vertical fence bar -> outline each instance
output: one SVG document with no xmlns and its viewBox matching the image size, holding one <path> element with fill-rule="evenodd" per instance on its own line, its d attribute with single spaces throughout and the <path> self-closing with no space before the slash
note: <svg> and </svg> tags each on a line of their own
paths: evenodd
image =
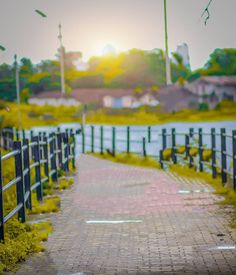
<svg viewBox="0 0 236 275">
<path fill-rule="evenodd" d="M 161 168 L 163 169 L 164 168 L 163 159 L 163 150 L 160 150 L 159 156 L 159 160 Z"/>
<path fill-rule="evenodd" d="M 19 221 L 24 222 L 26 221 L 25 204 L 24 195 L 25 197 L 24 182 L 23 175 L 22 156 L 22 143 L 19 141 L 15 141 L 13 144 L 13 150 L 17 150 L 18 152 L 15 156 L 15 174 L 16 178 L 20 178 L 16 185 L 17 199 L 17 205 L 19 205 L 21 204 L 22 206 L 18 212 L 18 217 Z"/>
<path fill-rule="evenodd" d="M 188 159 L 190 154 L 189 155 L 190 151 L 190 148 L 189 147 L 190 143 L 189 136 L 187 133 L 185 136 L 185 153 L 186 159 Z"/>
<path fill-rule="evenodd" d="M 64 166 L 63 164 L 64 168 L 64 171 L 68 172 L 69 170 L 69 142 L 68 133 L 66 133 L 63 138 L 64 148 Z"/>
<path fill-rule="evenodd" d="M 35 167 L 35 175 L 36 183 L 39 183 L 38 187 L 36 189 L 37 199 L 40 201 L 44 200 L 43 199 L 43 187 L 41 182 L 41 178 L 40 161 L 40 152 L 39 137 L 33 137 L 33 142 L 34 142 L 37 144 L 33 146 L 34 156 L 34 160 L 37 165 Z"/>
<path fill-rule="evenodd" d="M 104 146 L 104 130 L 102 125 L 100 128 L 100 154 L 103 154 Z"/>
<path fill-rule="evenodd" d="M 47 137 L 43 137 L 43 143 L 44 141 L 43 150 L 43 159 L 47 161 L 44 164 L 44 171 L 45 175 L 48 179 L 49 182 L 49 165 L 48 150 L 48 141 Z"/>
<path fill-rule="evenodd" d="M 95 126 L 91 125 L 91 152 L 94 153 L 94 127 Z"/>
<path fill-rule="evenodd" d="M 62 133 L 58 132 L 56 135 L 57 139 L 58 155 L 58 164 L 61 169 L 62 167 Z"/>
<path fill-rule="evenodd" d="M 225 128 L 222 128 L 221 131 L 221 171 L 222 183 L 226 183 L 227 181 L 227 175 L 226 171 L 227 167 L 227 161 L 226 157 L 227 159 L 226 150 L 226 132 Z"/>
<path fill-rule="evenodd" d="M 3 186 L 2 171 L 2 154 L 0 150 L 0 241 L 4 241 L 4 214 L 3 197 L 3 189 L 2 191 Z"/>
<path fill-rule="evenodd" d="M 75 157 L 76 159 L 75 152 L 76 142 L 75 138 L 75 134 L 73 133 L 72 132 L 71 137 L 72 141 L 71 139 L 71 144 L 72 148 L 71 146 L 72 160 L 72 166 L 75 170 L 76 166 L 76 162 Z"/>
<path fill-rule="evenodd" d="M 51 178 L 53 182 L 56 182 L 57 180 L 57 170 L 55 158 L 54 149 L 54 142 L 53 140 L 54 138 L 52 134 L 50 134 L 49 139 L 49 144 L 50 156 L 49 160 L 50 158 L 50 165 L 51 171 L 55 171 L 52 175 L 51 173 Z"/>
<path fill-rule="evenodd" d="M 172 144 L 171 153 L 171 157 L 174 164 L 178 163 L 177 162 L 176 151 L 176 132 L 175 128 L 172 128 L 171 133 Z"/>
<path fill-rule="evenodd" d="M 152 142 L 151 141 L 151 126 L 148 126 L 148 143 Z"/>
<path fill-rule="evenodd" d="M 116 128 L 114 127 L 112 127 L 112 153 L 115 158 L 116 152 Z"/>
<path fill-rule="evenodd" d="M 23 146 L 26 146 L 26 148 L 27 149 L 23 150 L 23 167 L 24 171 L 27 171 L 24 176 L 25 192 L 25 193 L 29 193 L 28 199 L 26 201 L 26 207 L 29 209 L 33 208 L 32 207 L 31 189 L 31 183 L 30 168 L 30 164 L 29 147 L 29 141 L 28 139 L 24 139 L 23 142 Z"/>
<path fill-rule="evenodd" d="M 211 131 L 211 146 L 212 162 L 212 177 L 215 178 L 216 178 L 217 174 L 216 161 L 216 132 L 215 128 L 212 128 Z"/>
<path fill-rule="evenodd" d="M 191 128 L 189 130 L 189 166 L 190 168 L 193 167 L 194 163 L 194 159 L 192 155 L 191 156 L 191 151 L 190 138 L 191 140 L 194 136 L 194 130 L 195 129 Z"/>
<path fill-rule="evenodd" d="M 233 150 L 233 187 L 235 191 L 236 189 L 236 130 L 233 130 L 232 133 Z"/>
<path fill-rule="evenodd" d="M 142 148 L 143 146 L 142 150 L 143 148 L 143 157 L 146 157 L 147 156 L 146 149 L 146 139 L 144 136 L 142 140 L 142 146 L 143 144 Z"/>
<path fill-rule="evenodd" d="M 82 152 L 84 155 L 85 151 L 85 130 L 83 126 L 81 133 L 82 143 Z"/>
<path fill-rule="evenodd" d="M 23 128 L 22 133 L 22 139 L 24 140 L 26 138 L 25 131 Z"/>
<path fill-rule="evenodd" d="M 131 153 L 130 152 L 130 126 L 127 126 L 127 154 Z"/>
<path fill-rule="evenodd" d="M 16 128 L 16 140 L 19 141 L 20 139 L 19 134 L 19 130 L 20 129 Z"/>
<path fill-rule="evenodd" d="M 204 168 L 203 167 L 203 141 L 202 128 L 199 128 L 198 133 L 198 145 L 199 161 L 199 171 L 202 172 Z"/>
<path fill-rule="evenodd" d="M 162 150 L 165 150 L 167 146 L 167 142 L 166 129 L 162 129 Z"/>
</svg>

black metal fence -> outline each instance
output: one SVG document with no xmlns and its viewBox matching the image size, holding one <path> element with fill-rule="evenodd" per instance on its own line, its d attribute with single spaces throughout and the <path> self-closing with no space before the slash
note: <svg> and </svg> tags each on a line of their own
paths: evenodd
<svg viewBox="0 0 236 275">
<path fill-rule="evenodd" d="M 31 136 L 30 140 L 25 137 L 24 133 L 20 136 L 19 131 L 17 137 L 15 134 L 13 129 L 9 128 L 7 129 L 3 129 L 1 133 L 1 147 L 10 152 L 2 156 L 0 151 L 0 240 L 4 240 L 4 224 L 15 215 L 18 214 L 18 218 L 21 222 L 25 222 L 26 218 L 26 209 L 32 209 L 32 192 L 36 192 L 38 202 L 43 200 L 43 185 L 51 179 L 53 182 L 57 182 L 59 170 L 69 171 L 70 162 L 75 169 L 75 135 L 73 131 L 65 133 L 60 133 L 60 132 L 35 136 L 31 132 Z M 4 213 L 4 196 L 12 186 L 15 186 L 16 196 L 16 207 L 10 211 L 6 216 Z M 15 177 L 9 182 L 3 184 L 4 161 L 14 158 L 15 173 Z M 32 177 L 32 171 L 34 172 L 34 176 Z"/>
<path fill-rule="evenodd" d="M 236 191 L 236 129 L 229 133 L 224 128 L 220 129 L 211 128 L 208 133 L 200 129 L 191 128 L 188 132 L 184 132 L 179 129 L 179 133 L 175 128 L 169 129 L 162 129 L 161 131 L 153 130 L 151 126 L 145 127 L 138 129 L 134 129 L 130 126 L 122 127 L 97 126 L 91 125 L 84 131 L 82 131 L 81 140 L 81 153 L 92 152 L 98 152 L 102 154 L 106 151 L 115 156 L 116 153 L 132 153 L 141 155 L 145 157 L 149 156 L 158 160 L 162 168 L 170 164 L 175 164 L 179 163 L 190 167 L 194 167 L 201 172 L 204 171 L 211 173 L 213 178 L 220 174 L 223 184 L 230 181 Z"/>
</svg>

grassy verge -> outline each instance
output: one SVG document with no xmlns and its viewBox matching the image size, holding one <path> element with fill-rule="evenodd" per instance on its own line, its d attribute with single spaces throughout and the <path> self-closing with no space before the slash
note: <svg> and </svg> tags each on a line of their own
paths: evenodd
<svg viewBox="0 0 236 275">
<path fill-rule="evenodd" d="M 91 153 L 91 155 L 104 159 L 114 161 L 112 162 L 122 163 L 130 165 L 132 165 L 144 167 L 156 168 L 160 168 L 160 166 L 158 162 L 149 157 L 142 158 L 136 155 L 132 154 L 116 154 L 116 156 L 114 158 L 112 155 L 105 153 L 102 155 L 99 153 Z"/>
<path fill-rule="evenodd" d="M 158 108 L 142 107 L 138 109 L 131 109 L 129 108 L 117 110 L 106 108 L 90 110 L 87 115 L 86 119 L 87 123 L 96 124 L 127 125 L 152 125 L 163 124 L 173 122 L 198 122 L 202 121 L 206 122 L 219 121 L 236 120 L 236 102 L 222 102 L 216 109 L 207 111 L 189 110 L 183 110 L 173 113 L 165 113 Z M 57 125 L 61 123 L 81 123 L 81 121 L 83 106 L 79 107 L 68 107 L 62 106 L 58 107 L 48 106 L 37 106 L 25 104 L 21 104 L 22 126 L 25 129 L 37 126 Z M 4 104 L 0 107 L 1 127 L 18 127 L 17 105 L 14 103 L 4 102 Z"/>
<path fill-rule="evenodd" d="M 45 222 L 32 225 L 25 223 L 21 223 L 16 219 L 11 219 L 6 223 L 5 232 L 6 230 L 5 237 L 5 243 L 0 243 L 0 274 L 4 274 L 8 271 L 15 271 L 17 267 L 17 263 L 24 261 L 28 256 L 32 254 L 37 252 L 44 251 L 44 247 L 42 246 L 42 242 L 47 240 L 48 236 L 52 231 L 52 227 L 50 222 Z"/>
<path fill-rule="evenodd" d="M 21 223 L 15 218 L 8 220 L 5 226 L 5 242 L 0 244 L 0 274 L 3 274 L 4 272 L 13 271 L 17 268 L 17 264 L 25 260 L 30 255 L 44 250 L 41 242 L 47 241 L 48 235 L 52 232 L 52 228 L 50 222 L 45 222 L 33 224 L 31 225 L 27 223 Z M 50 182 L 44 185 L 44 192 L 45 196 L 42 202 L 37 201 L 36 194 L 34 191 L 32 194 L 32 210 L 27 210 L 28 214 L 37 214 L 54 213 L 60 211 L 60 198 L 53 194 L 58 190 L 64 190 L 68 188 L 73 184 L 74 180 L 71 178 L 67 179 L 64 175 L 63 177 L 59 178 L 58 183 L 54 183 Z M 10 190 L 9 194 L 5 198 L 6 210 L 12 209 L 16 199 L 14 190 Z M 10 167 L 8 171 L 11 171 Z"/>
</svg>

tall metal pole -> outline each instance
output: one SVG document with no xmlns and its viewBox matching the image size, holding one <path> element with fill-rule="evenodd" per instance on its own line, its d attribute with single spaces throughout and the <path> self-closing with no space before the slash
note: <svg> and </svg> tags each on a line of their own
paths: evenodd
<svg viewBox="0 0 236 275">
<path fill-rule="evenodd" d="M 62 42 L 62 34 L 61 29 L 62 27 L 60 23 L 59 26 L 59 34 L 58 38 L 60 42 L 60 63 L 61 79 L 61 91 L 62 95 L 65 94 L 65 85 L 64 68 L 64 48 Z"/>
<path fill-rule="evenodd" d="M 168 85 L 172 84 L 171 77 L 171 72 L 169 56 L 168 38 L 168 31 L 167 14 L 167 5 L 166 0 L 164 0 L 164 13 L 165 29 L 165 51 L 166 67 L 166 84 Z"/>
<path fill-rule="evenodd" d="M 18 113 L 18 127 L 20 131 L 21 129 L 21 119 L 20 102 L 20 87 L 19 70 L 17 60 L 17 56 L 15 53 L 14 58 L 15 71 L 16 83 L 16 91 L 17 97 Z"/>
</svg>

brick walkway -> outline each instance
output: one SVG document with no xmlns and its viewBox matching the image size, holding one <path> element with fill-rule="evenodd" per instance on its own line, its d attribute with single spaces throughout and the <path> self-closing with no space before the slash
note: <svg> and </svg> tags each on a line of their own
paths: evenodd
<svg viewBox="0 0 236 275">
<path fill-rule="evenodd" d="M 110 274 L 236 274 L 236 250 L 226 249 L 225 245 L 234 246 L 236 238 L 236 232 L 228 227 L 230 208 L 221 208 L 216 204 L 219 198 L 213 195 L 210 187 L 199 181 L 195 182 L 187 181 L 164 172 L 152 169 L 147 169 L 117 164 L 87 156 L 82 156 L 79 161 L 79 170 L 78 183 L 64 193 L 62 197 L 62 208 L 60 213 L 51 218 L 55 230 L 46 244 L 47 252 L 33 257 L 24 264 L 17 274 Z M 118 221 L 132 220 L 128 223 L 111 224 L 97 224 L 86 222 L 95 220 Z M 217 250 L 218 245 L 221 249 Z"/>
</svg>

